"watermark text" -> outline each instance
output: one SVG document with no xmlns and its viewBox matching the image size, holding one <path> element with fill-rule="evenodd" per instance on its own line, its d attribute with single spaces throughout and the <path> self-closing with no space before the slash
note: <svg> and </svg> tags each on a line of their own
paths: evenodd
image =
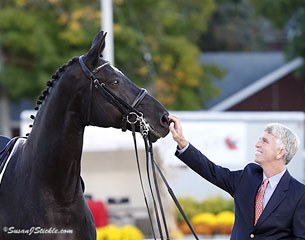
<svg viewBox="0 0 305 240">
<path fill-rule="evenodd" d="M 44 234 L 73 234 L 73 230 L 71 229 L 59 229 L 54 227 L 44 228 L 39 226 L 35 226 L 28 228 L 17 228 L 13 226 L 6 226 L 1 230 L 7 234 L 14 234 L 27 235 Z"/>
</svg>

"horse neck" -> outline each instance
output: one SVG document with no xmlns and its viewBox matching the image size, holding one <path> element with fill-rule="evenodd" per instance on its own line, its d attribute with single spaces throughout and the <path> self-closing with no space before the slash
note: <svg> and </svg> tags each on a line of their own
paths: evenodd
<svg viewBox="0 0 305 240">
<path fill-rule="evenodd" d="M 39 173 L 39 179 L 54 192 L 57 198 L 67 201 L 72 201 L 74 197 L 76 189 L 80 186 L 79 182 L 80 176 L 80 163 L 83 141 L 84 126 L 81 125 L 80 117 L 81 107 L 81 96 L 77 92 L 77 83 L 73 80 L 75 84 L 66 84 L 67 79 L 63 77 L 55 86 L 52 91 L 43 104 L 37 114 L 32 131 L 28 139 L 27 149 L 30 157 L 28 158 L 31 168 L 34 168 L 34 173 Z"/>
</svg>

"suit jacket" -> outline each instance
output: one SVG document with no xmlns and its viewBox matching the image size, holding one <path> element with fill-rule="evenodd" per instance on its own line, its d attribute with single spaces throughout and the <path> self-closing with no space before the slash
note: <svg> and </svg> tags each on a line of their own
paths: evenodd
<svg viewBox="0 0 305 240">
<path fill-rule="evenodd" d="M 217 165 L 212 162 L 191 144 L 184 152 L 180 154 L 176 151 L 176 156 L 201 176 L 213 184 L 219 187 L 230 194 L 234 198 L 235 212 L 235 220 L 231 236 L 231 240 L 261 239 L 259 240 L 276 240 L 283 239 L 287 240 L 291 239 L 296 240 L 305 239 L 305 185 L 299 182 L 295 179 L 286 171 L 277 186 L 272 196 L 263 211 L 263 213 L 254 227 L 254 213 L 255 197 L 263 178 L 263 170 L 258 164 L 252 163 L 248 164 L 243 170 L 233 171 Z"/>
</svg>

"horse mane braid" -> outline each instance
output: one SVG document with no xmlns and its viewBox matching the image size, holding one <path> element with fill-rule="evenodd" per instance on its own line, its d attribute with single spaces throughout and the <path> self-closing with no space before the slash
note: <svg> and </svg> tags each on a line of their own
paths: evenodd
<svg viewBox="0 0 305 240">
<path fill-rule="evenodd" d="M 50 92 L 50 91 L 55 84 L 60 78 L 61 76 L 65 71 L 67 67 L 68 67 L 77 61 L 78 61 L 78 57 L 74 57 L 68 61 L 69 62 L 63 65 L 59 68 L 57 70 L 52 76 L 52 78 L 48 81 L 46 83 L 47 88 L 46 89 L 42 91 L 41 95 L 37 98 L 36 105 L 34 109 L 37 111 L 39 110 L 41 105 Z M 31 114 L 30 118 L 34 120 L 35 120 L 35 116 Z M 28 126 L 30 127 L 30 128 L 34 126 L 32 125 Z M 28 136 L 29 134 L 29 133 L 25 135 Z"/>
</svg>

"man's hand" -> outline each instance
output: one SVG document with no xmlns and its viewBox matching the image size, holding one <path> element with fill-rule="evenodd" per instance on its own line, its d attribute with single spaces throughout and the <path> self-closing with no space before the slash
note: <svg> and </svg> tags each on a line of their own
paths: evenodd
<svg viewBox="0 0 305 240">
<path fill-rule="evenodd" d="M 168 117 L 170 121 L 169 129 L 171 133 L 174 140 L 175 141 L 177 142 L 179 149 L 182 149 L 186 147 L 188 143 L 188 142 L 184 137 L 180 120 L 177 116 L 171 115 Z"/>
</svg>

